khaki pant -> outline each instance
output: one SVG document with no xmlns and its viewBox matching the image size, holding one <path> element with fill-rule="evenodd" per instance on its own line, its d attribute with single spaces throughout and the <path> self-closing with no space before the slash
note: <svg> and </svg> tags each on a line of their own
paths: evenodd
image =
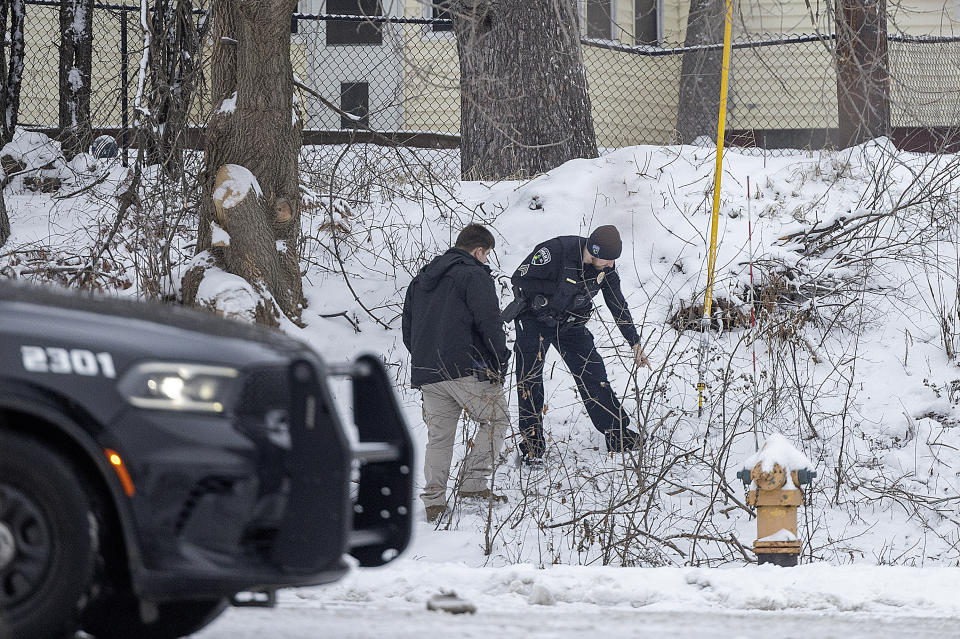
<svg viewBox="0 0 960 639">
<path fill-rule="evenodd" d="M 424 463 L 425 484 L 421 497 L 425 506 L 445 505 L 446 501 L 446 488 L 449 476 L 457 427 L 462 411 L 479 424 L 464 462 L 461 491 L 470 492 L 488 489 L 494 457 L 500 452 L 505 434 L 509 427 L 509 417 L 502 385 L 469 377 L 429 384 L 422 386 L 423 416 L 429 431 Z"/>
</svg>

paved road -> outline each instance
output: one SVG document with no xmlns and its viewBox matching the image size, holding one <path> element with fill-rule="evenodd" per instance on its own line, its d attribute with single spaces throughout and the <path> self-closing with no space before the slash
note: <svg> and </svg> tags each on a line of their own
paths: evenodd
<svg viewBox="0 0 960 639">
<path fill-rule="evenodd" d="M 407 639 L 444 639 L 451 637 L 486 639 L 504 639 L 509 637 L 569 639 L 647 637 L 684 639 L 737 638 L 787 639 L 893 639 L 960 638 L 960 619 L 882 615 L 874 613 L 788 613 L 783 611 L 739 613 L 674 613 L 627 608 L 559 604 L 506 610 L 480 610 L 474 615 L 452 615 L 408 607 L 386 607 L 370 602 L 365 603 L 325 605 L 312 602 L 307 606 L 284 604 L 275 610 L 231 609 L 194 639 Z"/>
</svg>

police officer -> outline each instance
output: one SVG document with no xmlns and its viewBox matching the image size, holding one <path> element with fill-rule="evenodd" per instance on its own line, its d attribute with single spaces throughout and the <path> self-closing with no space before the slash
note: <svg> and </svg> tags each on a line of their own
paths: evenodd
<svg viewBox="0 0 960 639">
<path fill-rule="evenodd" d="M 560 236 L 540 243 L 513 274 L 512 281 L 520 310 L 515 319 L 516 329 L 515 355 L 520 428 L 523 439 L 520 446 L 524 462 L 534 463 L 542 458 L 545 448 L 542 420 L 544 397 L 542 373 L 546 351 L 551 346 L 556 348 L 576 380 L 578 390 L 595 428 L 604 434 L 608 450 L 618 452 L 637 448 L 641 442 L 640 434 L 627 428 L 630 420 L 611 388 L 603 362 L 585 325 L 593 310 L 593 297 L 602 291 L 604 300 L 624 338 L 633 347 L 636 365 L 651 366 L 640 346 L 639 336 L 621 290 L 619 275 L 613 262 L 621 255 L 622 243 L 615 225 L 599 226 L 588 238 L 577 236 Z"/>
</svg>

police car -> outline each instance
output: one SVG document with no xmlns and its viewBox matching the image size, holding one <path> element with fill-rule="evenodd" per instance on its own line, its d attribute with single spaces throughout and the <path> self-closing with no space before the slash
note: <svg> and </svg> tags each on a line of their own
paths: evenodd
<svg viewBox="0 0 960 639">
<path fill-rule="evenodd" d="M 365 566 L 383 565 L 405 549 L 411 536 L 412 445 L 384 368 L 376 357 L 365 356 L 346 366 L 332 367 L 304 344 L 276 332 L 174 307 L 109 301 L 0 282 L 0 639 L 49 639 L 69 636 L 79 628 L 100 639 L 164 639 L 185 636 L 206 625 L 228 605 L 269 605 L 277 588 L 331 583 L 348 571 L 347 552 Z M 352 424 L 343 422 L 333 403 L 328 380 L 349 377 L 353 398 Z"/>
</svg>

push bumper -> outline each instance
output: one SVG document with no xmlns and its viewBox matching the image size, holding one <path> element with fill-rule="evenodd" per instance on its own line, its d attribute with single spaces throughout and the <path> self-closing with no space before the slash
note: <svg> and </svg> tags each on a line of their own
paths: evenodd
<svg viewBox="0 0 960 639">
<path fill-rule="evenodd" d="M 279 588 L 322 584 L 338 580 L 348 569 L 344 554 L 353 554 L 362 566 L 382 566 L 403 551 L 410 542 L 412 519 L 412 443 L 383 364 L 374 356 L 363 356 L 345 367 L 328 366 L 309 354 L 288 366 L 290 444 L 281 462 L 274 462 L 283 473 L 282 491 L 263 497 L 263 482 L 240 476 L 231 493 L 212 497 L 224 501 L 237 498 L 244 481 L 252 484 L 258 505 L 228 522 L 209 513 L 223 512 L 223 508 L 195 515 L 201 521 L 192 527 L 244 527 L 233 536 L 239 543 L 208 546 L 184 535 L 166 547 L 173 551 L 148 564 L 130 566 L 134 589 L 142 599 L 156 601 L 225 597 L 239 592 L 270 593 Z M 352 384 L 356 443 L 350 443 L 336 411 L 327 385 L 330 377 L 348 377 Z M 255 520 L 258 532 L 266 531 L 255 548 L 238 540 L 248 537 Z M 264 501 L 273 503 L 276 513 L 265 526 Z M 190 531 L 189 521 L 179 531 Z"/>
</svg>

